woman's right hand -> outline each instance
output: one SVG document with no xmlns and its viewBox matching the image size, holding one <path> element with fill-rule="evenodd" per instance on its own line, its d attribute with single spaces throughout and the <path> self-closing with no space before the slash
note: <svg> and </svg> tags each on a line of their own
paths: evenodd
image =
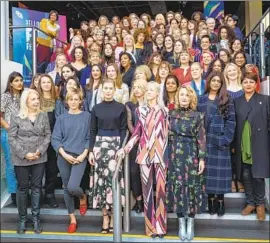
<svg viewBox="0 0 270 243">
<path fill-rule="evenodd" d="M 118 158 L 122 158 L 122 160 L 125 156 L 125 151 L 122 147 L 121 149 L 117 151 L 116 156 L 116 160 L 118 160 Z"/>
<path fill-rule="evenodd" d="M 91 152 L 90 151 L 88 160 L 90 165 L 94 166 L 95 164 L 95 160 L 93 152 Z"/>
<path fill-rule="evenodd" d="M 63 156 L 65 160 L 66 160 L 71 164 L 78 164 L 79 163 L 76 158 L 75 158 L 71 155 L 67 154 L 63 154 L 65 155 Z"/>
<path fill-rule="evenodd" d="M 30 161 L 31 161 L 35 160 L 39 158 L 40 157 L 35 155 L 37 154 L 33 153 L 27 153 L 25 157 L 25 159 L 29 160 Z"/>
</svg>

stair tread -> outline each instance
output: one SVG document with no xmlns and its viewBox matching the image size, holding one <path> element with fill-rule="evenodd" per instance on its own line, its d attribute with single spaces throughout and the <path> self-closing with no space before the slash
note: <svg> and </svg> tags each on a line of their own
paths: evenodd
<svg viewBox="0 0 270 243">
<path fill-rule="evenodd" d="M 246 221 L 232 221 L 234 220 L 222 221 L 211 220 L 206 224 L 204 220 L 197 219 L 195 222 L 195 233 L 196 237 L 228 238 L 259 239 L 269 239 L 269 226 L 268 222 Z M 56 216 L 42 215 L 41 221 L 44 232 L 66 232 L 68 224 L 68 216 Z M 77 217 L 78 225 L 77 233 L 100 233 L 102 218 L 100 217 Z M 129 233 L 123 233 L 123 237 L 133 235 L 144 235 L 144 218 L 134 218 L 131 222 L 131 229 Z M 17 215 L 13 214 L 2 214 L 1 221 L 1 230 L 15 230 L 17 218 Z M 168 236 L 177 236 L 178 221 L 175 219 L 168 219 Z M 29 219 L 27 230 L 31 230 L 31 222 Z"/>
</svg>

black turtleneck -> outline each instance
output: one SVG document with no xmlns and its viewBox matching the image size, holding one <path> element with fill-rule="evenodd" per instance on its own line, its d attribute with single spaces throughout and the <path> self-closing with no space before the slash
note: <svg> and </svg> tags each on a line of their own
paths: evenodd
<svg viewBox="0 0 270 243">
<path fill-rule="evenodd" d="M 121 145 L 125 137 L 127 126 L 127 118 L 126 109 L 124 105 L 113 100 L 114 101 L 104 101 L 99 104 L 96 105 L 92 108 L 91 115 L 90 140 L 90 151 L 92 151 L 93 150 L 97 134 L 98 134 L 99 130 L 108 130 L 108 135 L 110 131 L 115 130 L 119 131 L 121 141 Z"/>
</svg>

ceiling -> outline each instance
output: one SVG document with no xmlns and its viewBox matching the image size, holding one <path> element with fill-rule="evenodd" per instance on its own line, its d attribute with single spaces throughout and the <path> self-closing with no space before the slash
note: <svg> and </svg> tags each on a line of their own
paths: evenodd
<svg viewBox="0 0 270 243">
<path fill-rule="evenodd" d="M 62 15 L 67 15 L 67 23 L 68 27 L 72 27 L 76 28 L 80 26 L 80 22 L 83 20 L 96 19 L 101 15 L 105 15 L 110 18 L 115 15 L 117 15 L 121 17 L 126 16 L 133 12 L 139 15 L 143 13 L 147 13 L 151 15 L 155 15 L 159 12 L 165 13 L 170 10 L 175 11 L 182 11 L 185 17 L 190 18 L 194 11 L 203 11 L 203 1 L 19 1 L 28 7 L 29 9 L 48 12 L 53 9 L 58 11 Z M 237 11 L 242 2 L 238 1 L 224 1 L 225 5 L 225 13 L 237 13 Z M 18 1 L 10 1 L 10 6 L 18 7 Z"/>
</svg>

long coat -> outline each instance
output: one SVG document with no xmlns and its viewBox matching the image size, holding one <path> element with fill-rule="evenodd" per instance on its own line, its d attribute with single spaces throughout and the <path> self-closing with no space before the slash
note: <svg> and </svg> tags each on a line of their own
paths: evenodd
<svg viewBox="0 0 270 243">
<path fill-rule="evenodd" d="M 162 163 L 167 166 L 168 161 L 169 160 L 165 159 L 167 146 L 168 136 L 168 115 L 166 110 L 162 109 L 158 106 L 151 108 L 148 106 L 144 106 L 137 108 L 138 114 L 138 120 L 136 126 L 132 135 L 129 141 L 125 147 L 126 154 L 127 152 L 128 154 L 135 144 L 139 141 L 138 153 L 137 154 L 136 163 L 140 164 L 149 165 L 155 163 Z"/>
<path fill-rule="evenodd" d="M 206 193 L 211 194 L 223 194 L 231 192 L 231 185 L 232 175 L 231 164 L 230 145 L 234 137 L 235 127 L 235 111 L 233 103 L 230 99 L 229 101 L 228 108 L 228 112 L 226 117 L 221 114 L 218 109 L 218 100 L 211 102 L 208 98 L 208 94 L 199 97 L 198 107 L 198 111 L 205 113 L 206 120 L 205 122 L 207 153 L 205 176 L 206 182 Z"/>
<path fill-rule="evenodd" d="M 247 103 L 244 95 L 234 100 L 235 105 L 236 119 L 236 131 L 235 135 L 236 143 L 236 161 L 237 177 L 240 181 L 242 173 L 241 141 L 242 137 L 242 133 L 245 121 L 248 120 L 250 124 L 251 128 L 251 144 L 252 162 L 253 160 L 252 169 L 252 173 L 254 178 L 268 178 L 270 174 L 269 169 L 270 171 L 270 96 L 263 95 L 255 93 Z"/>
</svg>

